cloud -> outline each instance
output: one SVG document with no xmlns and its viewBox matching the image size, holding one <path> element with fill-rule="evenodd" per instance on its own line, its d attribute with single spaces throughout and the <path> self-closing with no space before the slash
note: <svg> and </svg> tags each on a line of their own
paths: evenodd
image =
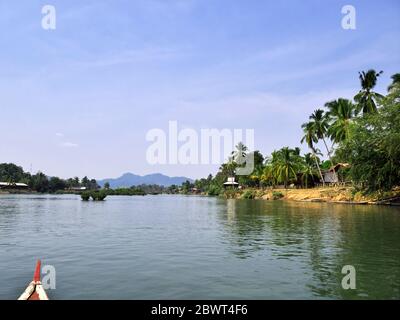
<svg viewBox="0 0 400 320">
<path fill-rule="evenodd" d="M 56 136 L 59 137 L 64 137 L 64 134 L 62 133 L 56 133 Z"/>
<path fill-rule="evenodd" d="M 75 148 L 79 146 L 78 144 L 70 142 L 65 142 L 61 144 L 62 147 L 73 148 Z"/>
</svg>

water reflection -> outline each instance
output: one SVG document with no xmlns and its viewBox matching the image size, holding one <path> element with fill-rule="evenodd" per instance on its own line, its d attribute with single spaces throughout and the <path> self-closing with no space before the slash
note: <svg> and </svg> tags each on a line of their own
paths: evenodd
<svg viewBox="0 0 400 320">
<path fill-rule="evenodd" d="M 51 295 L 56 299 L 116 299 L 120 298 L 143 299 L 189 299 L 236 299 L 379 298 L 400 298 L 400 209 L 384 207 L 337 205 L 255 200 L 224 200 L 219 198 L 187 196 L 112 197 L 103 203 L 83 202 L 76 196 L 47 196 L 10 195 L 0 197 L 0 298 L 12 299 L 19 295 L 32 275 L 30 266 L 38 256 L 57 267 L 57 291 Z M 346 264 L 355 265 L 357 272 L 357 291 L 346 291 L 341 288 L 342 268 Z"/>
<path fill-rule="evenodd" d="M 388 207 L 358 206 L 317 203 L 303 203 L 272 201 L 235 200 L 226 200 L 225 211 L 220 210 L 219 221 L 224 227 L 226 239 L 230 241 L 232 254 L 241 259 L 250 259 L 257 255 L 266 256 L 265 263 L 270 262 L 270 257 L 285 260 L 288 265 L 292 261 L 301 262 L 305 266 L 296 266 L 302 270 L 304 277 L 310 276 L 307 286 L 315 296 L 352 299 L 363 298 L 400 298 L 400 210 Z M 343 276 L 341 272 L 343 265 L 354 265 L 356 269 L 357 283 L 357 290 L 343 290 L 341 286 Z"/>
</svg>

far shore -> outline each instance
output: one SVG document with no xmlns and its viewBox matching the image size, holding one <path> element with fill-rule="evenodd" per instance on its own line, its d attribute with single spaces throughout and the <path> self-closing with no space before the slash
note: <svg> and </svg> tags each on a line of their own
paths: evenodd
<svg viewBox="0 0 400 320">
<path fill-rule="evenodd" d="M 219 197 L 230 199 L 253 199 L 269 201 L 285 201 L 308 202 L 319 202 L 343 204 L 372 205 L 387 205 L 400 206 L 400 188 L 395 188 L 394 190 L 385 192 L 378 192 L 366 195 L 359 191 L 358 192 L 352 187 L 321 187 L 317 188 L 306 188 L 300 189 L 294 188 L 282 189 L 284 188 L 270 189 L 249 188 L 239 189 L 226 189 Z M 37 195 L 42 193 L 29 190 L 0 190 L 0 194 L 32 194 Z M 56 193 L 46 193 L 51 195 L 68 194 L 75 194 L 79 195 L 81 193 L 61 192 Z M 207 196 L 205 193 L 189 193 L 181 195 L 198 195 Z"/>
</svg>

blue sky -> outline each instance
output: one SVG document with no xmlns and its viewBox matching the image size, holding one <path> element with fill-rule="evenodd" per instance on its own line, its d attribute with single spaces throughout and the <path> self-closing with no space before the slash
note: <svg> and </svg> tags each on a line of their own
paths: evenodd
<svg viewBox="0 0 400 320">
<path fill-rule="evenodd" d="M 352 98 L 359 89 L 358 71 L 373 68 L 384 71 L 376 90 L 384 94 L 391 75 L 400 71 L 400 1 L 304 1 L 152 0 L 130 1 L 10 1 L 0 1 L 0 118 L 2 130 L 0 141 L 0 162 L 13 162 L 35 172 L 39 170 L 63 177 L 88 175 L 97 178 L 113 177 L 129 171 L 139 174 L 161 172 L 170 175 L 183 175 L 195 178 L 216 172 L 216 165 L 149 165 L 146 160 L 146 151 L 150 143 L 144 139 L 151 128 L 167 129 L 169 120 L 177 120 L 181 128 L 250 128 L 255 130 L 255 146 L 265 154 L 283 146 L 300 146 L 301 125 L 312 111 L 326 102 L 337 97 Z M 41 26 L 41 7 L 47 3 L 56 7 L 56 30 L 44 30 Z M 356 30 L 345 30 L 341 28 L 342 8 L 346 3 L 356 7 Z"/>
</svg>

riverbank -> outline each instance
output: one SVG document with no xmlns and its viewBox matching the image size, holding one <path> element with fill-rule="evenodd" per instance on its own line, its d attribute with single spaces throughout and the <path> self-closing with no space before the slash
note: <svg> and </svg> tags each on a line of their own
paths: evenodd
<svg viewBox="0 0 400 320">
<path fill-rule="evenodd" d="M 383 191 L 367 194 L 357 190 L 352 187 L 323 187 L 321 188 L 299 189 L 252 189 L 248 188 L 240 190 L 225 190 L 225 192 L 221 195 L 226 198 L 245 199 L 281 200 L 307 202 L 322 202 L 337 203 L 360 204 L 375 204 L 396 205 L 400 205 L 400 188 L 396 188 L 391 191 L 383 192 Z"/>
</svg>

